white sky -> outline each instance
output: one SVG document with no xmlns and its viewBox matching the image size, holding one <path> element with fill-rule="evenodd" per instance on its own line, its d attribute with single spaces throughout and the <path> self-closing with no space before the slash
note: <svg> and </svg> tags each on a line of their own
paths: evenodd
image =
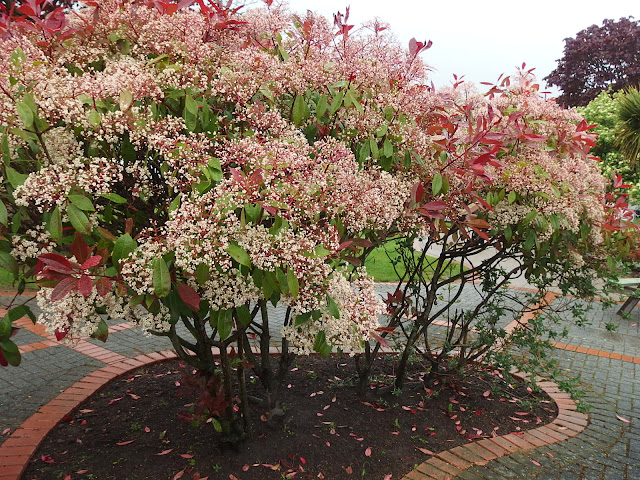
<svg viewBox="0 0 640 480">
<path fill-rule="evenodd" d="M 536 68 L 535 72 L 540 80 L 552 71 L 563 54 L 565 37 L 574 37 L 580 31 L 594 24 L 601 25 L 604 18 L 615 19 L 630 16 L 640 19 L 640 0 L 562 0 L 535 2 L 526 2 L 518 0 L 324 0 L 285 0 L 293 12 L 315 11 L 331 19 L 336 11 L 344 12 L 346 6 L 351 6 L 349 24 L 359 25 L 364 21 L 377 17 L 390 24 L 392 31 L 405 47 L 413 36 L 419 41 L 433 40 L 433 47 L 420 55 L 434 69 L 429 76 L 437 87 L 450 84 L 454 73 L 472 82 L 495 82 L 501 73 L 511 74 L 525 61 L 528 68 Z"/>
</svg>

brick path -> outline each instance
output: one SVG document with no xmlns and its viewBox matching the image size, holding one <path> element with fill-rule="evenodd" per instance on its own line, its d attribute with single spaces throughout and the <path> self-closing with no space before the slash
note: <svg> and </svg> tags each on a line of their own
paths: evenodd
<svg viewBox="0 0 640 480">
<path fill-rule="evenodd" d="M 583 400 L 592 406 L 588 417 L 576 411 L 574 403 L 552 383 L 542 385 L 558 403 L 561 413 L 553 424 L 519 436 L 513 435 L 480 441 L 439 454 L 406 475 L 404 480 L 451 479 L 455 478 L 467 480 L 535 479 L 628 480 L 640 479 L 640 362 L 640 309 L 635 309 L 630 319 L 621 319 L 615 315 L 615 309 L 605 310 L 597 304 L 589 316 L 591 324 L 584 328 L 569 327 L 569 336 L 556 345 L 554 352 L 561 367 L 573 375 L 581 375 L 586 395 Z M 139 366 L 175 356 L 169 350 L 171 346 L 166 338 L 144 337 L 125 323 L 110 324 L 110 338 L 106 344 L 93 340 L 82 341 L 71 349 L 47 336 L 41 327 L 23 319 L 17 324 L 24 328 L 14 338 L 24 356 L 21 367 L 0 369 L 0 480 L 18 480 L 23 468 L 43 438 L 59 420 L 106 382 Z M 472 294 L 462 300 L 463 305 L 474 303 Z M 618 327 L 616 331 L 606 330 L 607 323 Z M 552 294 L 546 300 L 550 303 L 556 300 Z M 626 424 L 616 416 L 632 421 Z"/>
</svg>

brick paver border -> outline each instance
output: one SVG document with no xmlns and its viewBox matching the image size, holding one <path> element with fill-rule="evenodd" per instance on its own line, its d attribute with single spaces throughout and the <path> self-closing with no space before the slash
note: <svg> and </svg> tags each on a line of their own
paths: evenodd
<svg viewBox="0 0 640 480">
<path fill-rule="evenodd" d="M 9 438 L 0 445 L 0 480 L 19 480 L 30 459 L 46 436 L 62 419 L 99 389 L 112 380 L 123 375 L 132 370 L 164 360 L 177 358 L 177 354 L 172 351 L 163 351 L 142 355 L 132 358 L 125 357 L 93 372 L 76 383 L 42 407 L 11 434 Z"/>
<path fill-rule="evenodd" d="M 561 391 L 555 382 L 544 381 L 538 383 L 539 387 L 554 400 L 558 408 L 558 416 L 554 421 L 544 426 L 521 433 L 512 433 L 505 435 L 481 440 L 438 453 L 402 478 L 401 480 L 450 480 L 465 470 L 476 465 L 485 465 L 491 460 L 514 453 L 553 444 L 575 436 L 582 432 L 588 424 L 588 416 L 577 411 L 576 403 L 572 400 L 569 394 Z"/>
</svg>

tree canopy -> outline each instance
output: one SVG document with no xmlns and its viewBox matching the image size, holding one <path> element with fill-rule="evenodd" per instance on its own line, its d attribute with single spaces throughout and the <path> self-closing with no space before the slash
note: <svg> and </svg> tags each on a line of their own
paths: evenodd
<svg viewBox="0 0 640 480">
<path fill-rule="evenodd" d="M 577 33 L 576 37 L 565 39 L 564 55 L 558 62 L 558 67 L 545 78 L 549 85 L 555 85 L 563 91 L 557 102 L 567 106 L 585 106 L 601 92 L 609 88 L 614 92 L 629 86 L 636 86 L 640 81 L 640 23 L 630 17 L 617 20 L 605 19 L 602 26 L 593 25 Z"/>
</svg>

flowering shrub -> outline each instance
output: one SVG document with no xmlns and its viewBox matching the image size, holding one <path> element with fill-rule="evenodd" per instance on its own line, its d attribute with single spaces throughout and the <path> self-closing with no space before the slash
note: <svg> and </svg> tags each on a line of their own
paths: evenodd
<svg viewBox="0 0 640 480">
<path fill-rule="evenodd" d="M 418 55 L 431 45 L 411 40 L 408 51 L 397 46 L 377 21 L 354 33 L 346 15 L 337 15 L 334 24 L 309 12 L 302 18 L 266 1 L 266 8 L 242 13 L 218 3 L 118 0 L 88 1 L 74 11 L 39 12 L 40 0 L 33 0 L 20 7 L 21 17 L 4 14 L 0 20 L 0 102 L 5 208 L 0 207 L 0 222 L 5 228 L 0 263 L 19 278 L 37 277 L 41 322 L 62 341 L 72 341 L 89 334 L 106 340 L 108 318 L 126 319 L 153 335 L 167 336 L 180 357 L 204 374 L 203 385 L 212 384 L 226 400 L 235 398 L 230 371 L 251 368 L 264 385 L 269 409 L 277 406 L 277 391 L 295 353 L 340 351 L 371 353 L 371 344 L 393 330 L 402 317 L 392 314 L 389 326 L 380 327 L 379 316 L 387 310 L 358 258 L 388 238 L 417 236 L 465 242 L 473 250 L 488 245 L 517 251 L 529 276 L 544 276 L 572 256 L 576 268 L 599 267 L 606 259 L 598 248 L 618 229 L 619 218 L 608 211 L 605 184 L 586 154 L 593 141 L 580 117 L 541 100 L 525 78 L 517 87 L 493 88 L 488 98 L 456 88 L 439 93 L 426 86 L 426 69 Z M 269 356 L 270 335 L 267 302 L 287 308 L 277 372 Z M 3 362 L 19 363 L 17 349 L 9 339 L 13 320 L 27 311 L 22 306 L 10 310 L 0 329 Z M 219 401 L 225 408 L 220 425 L 229 439 L 240 438 L 248 431 L 231 401 Z M 248 408 L 243 381 L 239 385 L 242 410 Z M 407 350 L 414 347 L 413 333 L 407 339 Z"/>
</svg>

